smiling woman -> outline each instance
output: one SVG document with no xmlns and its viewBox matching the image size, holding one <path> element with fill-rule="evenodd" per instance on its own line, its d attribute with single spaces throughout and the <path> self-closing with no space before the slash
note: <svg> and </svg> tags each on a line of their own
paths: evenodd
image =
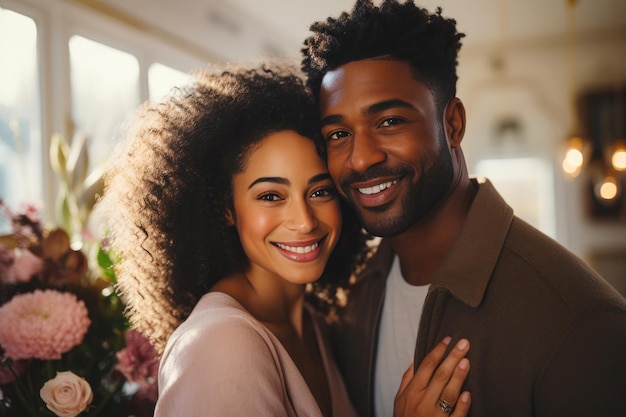
<svg viewBox="0 0 626 417">
<path fill-rule="evenodd" d="M 312 306 L 334 305 L 337 287 L 347 284 L 350 274 L 367 253 L 366 238 L 355 218 L 341 213 L 343 209 L 328 172 L 320 144 L 317 109 L 298 75 L 285 69 L 226 67 L 197 72 L 194 82 L 159 103 L 146 104 L 130 126 L 127 139 L 119 145 L 106 174 L 106 190 L 100 205 L 111 227 L 111 245 L 121 258 L 116 265 L 119 287 L 128 300 L 132 324 L 151 338 L 161 355 L 157 416 L 186 415 L 355 415 L 324 337 L 324 323 Z"/>
<path fill-rule="evenodd" d="M 250 269 L 245 278 L 254 286 L 270 286 L 276 280 L 280 286 L 287 283 L 306 284 L 316 281 L 322 274 L 328 259 L 337 241 L 341 224 L 338 199 L 324 163 L 316 151 L 314 142 L 291 131 L 280 131 L 265 138 L 248 158 L 245 170 L 233 176 L 233 191 L 234 209 L 229 211 L 232 224 L 236 226 L 245 252 L 250 261 Z M 279 291 L 274 291 L 274 296 L 279 296 Z"/>
</svg>

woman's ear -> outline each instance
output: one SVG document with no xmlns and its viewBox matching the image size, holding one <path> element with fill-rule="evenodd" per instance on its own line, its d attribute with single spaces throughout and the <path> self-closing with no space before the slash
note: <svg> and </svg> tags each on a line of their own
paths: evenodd
<svg viewBox="0 0 626 417">
<path fill-rule="evenodd" d="M 460 99 L 454 97 L 448 104 L 445 110 L 444 119 L 444 124 L 448 140 L 451 148 L 455 148 L 459 147 L 464 136 L 466 121 L 466 116 L 464 106 Z"/>
<path fill-rule="evenodd" d="M 226 209 L 225 218 L 228 226 L 234 226 L 235 224 L 235 217 L 233 211 L 230 209 Z"/>
</svg>

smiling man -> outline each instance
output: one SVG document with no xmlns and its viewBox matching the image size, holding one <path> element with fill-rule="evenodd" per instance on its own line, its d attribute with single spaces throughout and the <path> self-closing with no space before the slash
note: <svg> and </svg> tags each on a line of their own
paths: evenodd
<svg viewBox="0 0 626 417">
<path fill-rule="evenodd" d="M 321 111 L 322 132 L 326 142 L 329 171 L 342 197 L 348 201 L 369 232 L 383 238 L 377 252 L 351 288 L 347 303 L 334 327 L 333 346 L 353 401 L 362 416 L 391 416 L 396 392 L 404 370 L 412 361 L 417 367 L 427 353 L 442 337 L 467 338 L 473 343 L 468 357 L 473 365 L 464 388 L 472 392 L 471 416 L 579 416 L 624 414 L 620 399 L 625 391 L 626 360 L 626 301 L 583 261 L 517 217 L 488 180 L 470 179 L 461 147 L 467 121 L 462 101 L 456 97 L 457 57 L 463 35 L 457 32 L 455 21 L 416 6 L 412 1 L 385 0 L 378 8 L 369 0 L 358 1 L 351 12 L 311 25 L 313 35 L 306 40 L 302 65 Z M 456 398 L 435 400 L 446 415 L 453 411 Z"/>
</svg>

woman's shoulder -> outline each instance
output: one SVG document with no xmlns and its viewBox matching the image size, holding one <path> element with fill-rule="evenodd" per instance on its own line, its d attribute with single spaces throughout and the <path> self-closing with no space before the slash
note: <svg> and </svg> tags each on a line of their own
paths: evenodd
<svg viewBox="0 0 626 417">
<path fill-rule="evenodd" d="M 228 295 L 215 292 L 203 296 L 187 320 L 173 333 L 168 342 L 160 364 L 159 375 L 160 398 L 157 404 L 158 415 L 224 415 L 229 413 L 233 415 L 252 415 L 253 408 L 261 410 L 259 415 L 280 415 L 285 408 L 285 389 L 287 376 L 277 342 L 262 325 L 233 298 Z"/>
<path fill-rule="evenodd" d="M 199 301 L 189 317 L 176 330 L 167 342 L 161 361 L 161 371 L 168 373 L 170 369 L 185 370 L 192 373 L 214 369 L 231 370 L 235 368 L 240 369 L 243 363 L 253 369 L 263 364 L 279 363 L 279 350 L 276 339 L 249 313 L 234 298 L 222 293 L 208 293 Z"/>
<path fill-rule="evenodd" d="M 212 347 L 216 348 L 231 343 L 254 342 L 270 342 L 266 330 L 242 305 L 229 295 L 219 292 L 211 292 L 204 295 L 198 302 L 190 315 L 173 333 L 167 343 L 166 351 L 179 345 L 178 349 L 190 349 L 197 344 L 202 344 L 203 348 Z"/>
</svg>

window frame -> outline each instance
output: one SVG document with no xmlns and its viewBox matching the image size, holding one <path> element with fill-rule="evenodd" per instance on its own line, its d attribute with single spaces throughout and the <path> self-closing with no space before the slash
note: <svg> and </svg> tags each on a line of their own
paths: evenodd
<svg viewBox="0 0 626 417">
<path fill-rule="evenodd" d="M 61 133 L 67 140 L 71 140 L 73 130 L 70 73 L 69 40 L 74 35 L 78 35 L 134 55 L 139 63 L 140 102 L 149 99 L 148 70 L 153 63 L 159 63 L 187 73 L 196 68 L 201 68 L 212 62 L 222 60 L 207 51 L 204 55 L 195 50 L 185 50 L 183 45 L 176 45 L 164 38 L 160 38 L 125 21 L 122 16 L 114 17 L 62 0 L 0 0 L 0 7 L 23 15 L 33 19 L 37 28 L 37 51 L 41 121 L 42 161 L 43 167 L 41 180 L 43 188 L 44 222 L 54 222 L 55 217 L 54 209 L 59 183 L 49 163 L 49 151 L 52 134 Z"/>
</svg>

